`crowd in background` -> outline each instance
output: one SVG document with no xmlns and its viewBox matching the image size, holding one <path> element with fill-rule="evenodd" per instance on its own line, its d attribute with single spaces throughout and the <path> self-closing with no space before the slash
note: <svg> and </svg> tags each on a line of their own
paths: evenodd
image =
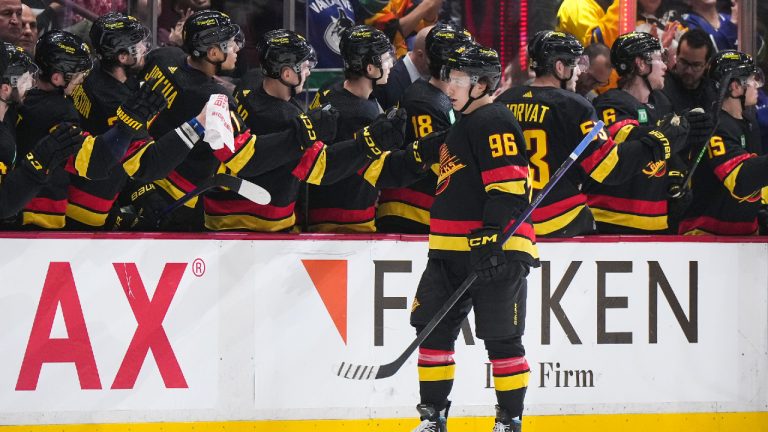
<svg viewBox="0 0 768 432">
<path fill-rule="evenodd" d="M 470 1 L 426 0 L 359 1 L 355 0 L 308 0 L 298 3 L 299 33 L 304 33 L 314 49 L 313 66 L 320 68 L 343 68 L 344 63 L 339 47 L 342 31 L 356 24 L 366 24 L 383 31 L 393 48 L 393 65 L 385 84 L 374 86 L 371 97 L 382 111 L 397 106 L 407 94 L 410 86 L 419 79 L 429 79 L 430 73 L 425 44 L 425 31 L 438 22 L 452 21 L 459 27 L 469 21 L 479 21 Z M 663 52 L 664 85 L 649 85 L 650 98 L 639 102 L 652 108 L 659 119 L 672 112 L 680 113 L 699 106 L 709 113 L 718 106 L 718 86 L 708 76 L 708 66 L 715 53 L 738 49 L 737 37 L 739 0 L 724 3 L 714 0 L 638 0 L 637 30 L 648 33 L 657 39 Z M 165 0 L 160 6 L 157 38 L 159 46 L 186 49 L 183 30 L 187 19 L 196 12 L 210 9 L 224 11 L 239 26 L 244 42 L 237 56 L 237 66 L 230 71 L 218 70 L 213 78 L 232 94 L 261 88 L 264 72 L 258 47 L 266 32 L 282 26 L 283 3 L 260 0 Z M 583 46 L 588 66 L 575 79 L 575 91 L 592 103 L 611 89 L 622 88 L 621 72 L 615 70 L 611 48 L 618 37 L 618 0 L 564 0 L 553 4 L 557 13 L 551 17 L 552 29 L 573 35 Z M 110 11 L 127 9 L 126 1 L 70 0 L 0 0 L 0 40 L 20 47 L 34 58 L 37 40 L 47 32 L 60 28 L 79 36 L 93 47 L 90 28 L 94 19 Z M 768 96 L 760 87 L 756 103 L 744 107 L 745 118 L 757 133 L 757 143 L 751 142 L 747 152 L 762 156 L 768 148 Z M 522 48 L 505 66 L 500 85 L 493 95 L 498 96 L 508 90 L 535 81 L 534 68 L 522 68 L 519 58 L 529 54 Z M 298 203 L 293 224 L 266 231 L 283 231 L 307 229 L 308 210 Z M 374 232 L 376 223 L 372 222 L 346 229 L 328 228 L 340 232 Z M 676 226 L 685 216 L 675 215 L 676 221 L 651 233 L 684 233 Z M 756 66 L 765 65 L 766 57 L 762 38 L 757 37 Z M 146 0 L 135 2 L 137 19 L 148 20 Z M 5 225 L 10 228 L 41 228 L 18 219 Z M 321 93 L 343 77 L 330 75 L 327 82 L 317 83 Z M 292 95 L 300 106 L 316 96 L 306 94 Z M 596 229 L 596 233 L 644 233 L 643 229 L 618 231 Z M 764 203 L 758 199 L 760 217 L 768 219 Z M 688 167 L 696 156 L 696 149 L 689 149 Z M 721 231 L 703 229 L 707 233 L 729 234 Z M 600 109 L 597 116 L 610 121 Z M 261 230 L 258 224 L 243 229 Z M 670 197 L 669 212 L 676 206 Z M 173 51 L 177 58 L 185 56 L 179 51 Z M 755 203 L 755 196 L 750 195 L 748 201 Z M 758 7 L 765 8 L 765 2 L 759 2 Z M 205 229 L 202 224 L 191 229 Z M 752 234 L 751 228 L 742 234 Z"/>
</svg>

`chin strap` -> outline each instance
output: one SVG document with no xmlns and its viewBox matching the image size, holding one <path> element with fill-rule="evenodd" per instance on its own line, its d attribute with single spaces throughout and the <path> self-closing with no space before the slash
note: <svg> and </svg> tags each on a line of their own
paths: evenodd
<svg viewBox="0 0 768 432">
<path fill-rule="evenodd" d="M 471 84 L 469 88 L 468 95 L 468 100 L 464 105 L 459 111 L 459 112 L 463 113 L 474 101 L 485 95 L 485 93 L 477 97 L 472 97 L 471 94 L 474 88 L 475 88 L 475 84 Z"/>
</svg>

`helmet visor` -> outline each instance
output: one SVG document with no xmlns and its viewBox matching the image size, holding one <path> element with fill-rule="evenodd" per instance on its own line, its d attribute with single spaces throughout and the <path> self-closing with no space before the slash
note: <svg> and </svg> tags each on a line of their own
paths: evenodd
<svg viewBox="0 0 768 432">
<path fill-rule="evenodd" d="M 760 68 L 756 68 L 755 72 L 747 79 L 746 84 L 748 85 L 752 85 L 759 89 L 765 85 L 765 76 L 763 70 Z"/>
</svg>

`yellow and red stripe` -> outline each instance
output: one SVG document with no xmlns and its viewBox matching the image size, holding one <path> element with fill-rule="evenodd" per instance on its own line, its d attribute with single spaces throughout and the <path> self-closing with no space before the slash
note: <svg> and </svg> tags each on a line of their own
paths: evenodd
<svg viewBox="0 0 768 432">
<path fill-rule="evenodd" d="M 227 230 L 248 230 L 262 232 L 277 232 L 289 229 L 295 225 L 295 216 L 294 211 L 295 201 L 286 206 L 260 205 L 244 200 L 214 200 L 208 197 L 204 197 L 205 219 L 206 228 L 214 231 Z"/>
<path fill-rule="evenodd" d="M 623 198 L 603 195 L 588 195 L 588 204 L 596 221 L 621 226 L 650 231 L 659 231 L 667 228 L 667 217 L 668 209 L 666 200 L 656 201 Z"/>
</svg>

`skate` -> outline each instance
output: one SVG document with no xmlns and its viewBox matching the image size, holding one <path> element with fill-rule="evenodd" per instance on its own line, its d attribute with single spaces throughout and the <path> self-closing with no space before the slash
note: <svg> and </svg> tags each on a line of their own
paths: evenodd
<svg viewBox="0 0 768 432">
<path fill-rule="evenodd" d="M 496 405 L 496 415 L 495 424 L 492 432 L 521 432 L 521 420 L 517 417 L 513 419 L 508 412 L 504 409 Z"/>
<path fill-rule="evenodd" d="M 421 423 L 412 432 L 447 432 L 447 425 L 446 425 L 450 404 L 449 400 L 444 410 L 439 411 L 435 409 L 434 405 L 430 404 L 418 404 L 417 409 L 420 414 Z"/>
</svg>

